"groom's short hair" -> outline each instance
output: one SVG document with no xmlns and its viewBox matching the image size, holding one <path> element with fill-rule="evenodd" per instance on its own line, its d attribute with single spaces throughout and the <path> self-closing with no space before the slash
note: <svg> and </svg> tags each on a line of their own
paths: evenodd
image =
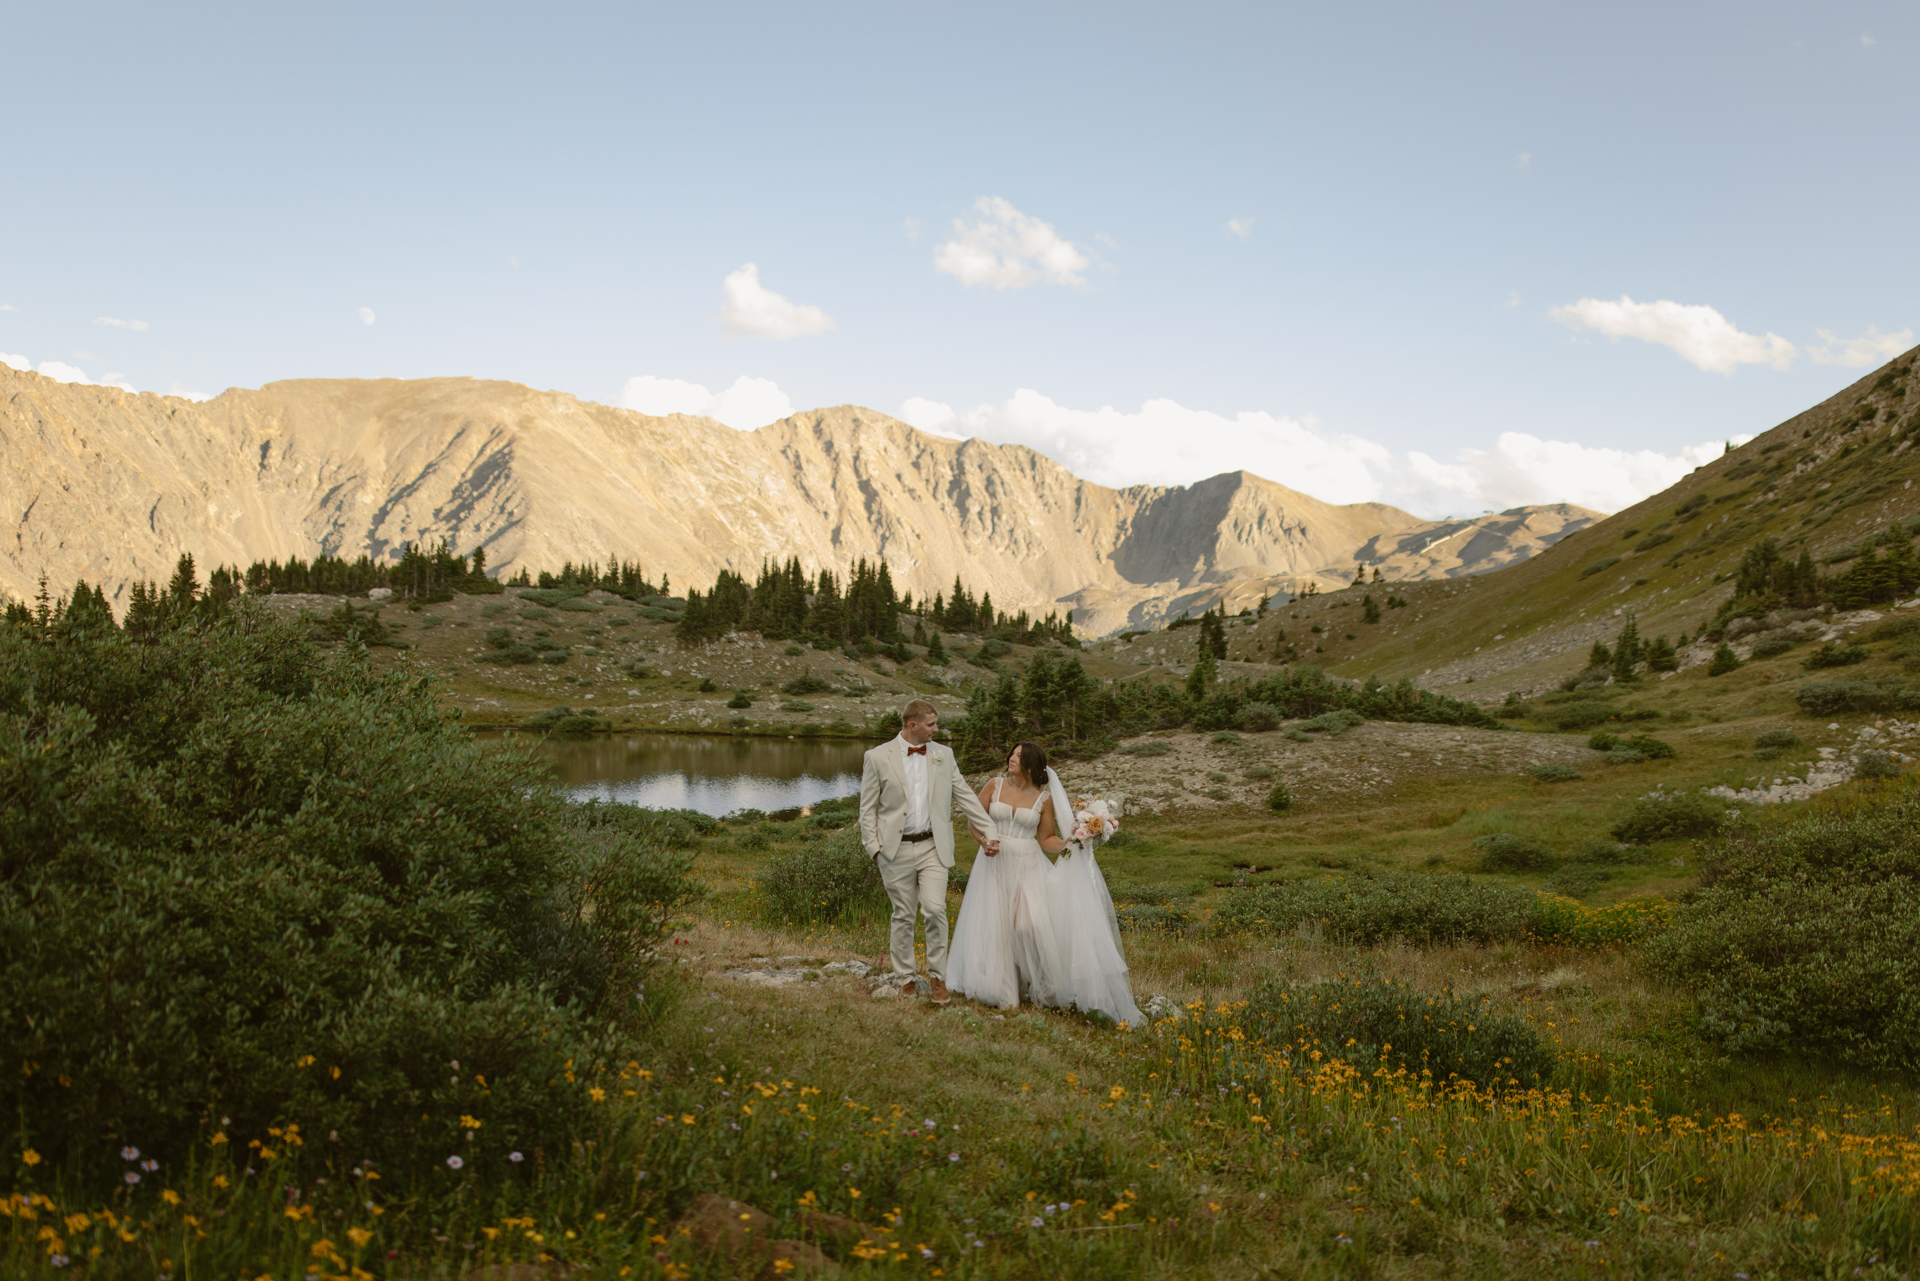
<svg viewBox="0 0 1920 1281">
<path fill-rule="evenodd" d="M 906 702 L 901 712 L 903 724 L 921 721 L 936 715 L 936 709 L 933 704 L 923 699 L 915 698 Z"/>
</svg>

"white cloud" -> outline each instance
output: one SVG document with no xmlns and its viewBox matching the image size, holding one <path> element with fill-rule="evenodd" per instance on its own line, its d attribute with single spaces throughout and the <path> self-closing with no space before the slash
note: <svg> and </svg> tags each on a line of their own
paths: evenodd
<svg viewBox="0 0 1920 1281">
<path fill-rule="evenodd" d="M 95 318 L 93 323 L 97 326 L 127 329 L 137 332 L 146 332 L 150 327 L 147 322 L 138 320 L 128 320 L 112 317 L 102 317 Z"/>
<path fill-rule="evenodd" d="M 370 326 L 374 324 L 377 317 L 371 308 L 364 306 L 358 309 L 358 316 L 363 325 Z"/>
<path fill-rule="evenodd" d="M 1524 171 L 1530 169 L 1531 157 L 1531 153 L 1525 152 L 1517 153 L 1515 160 L 1515 167 L 1520 170 Z"/>
<path fill-rule="evenodd" d="M 743 376 L 716 395 L 700 384 L 652 376 L 636 376 L 626 381 L 621 398 L 621 406 L 657 417 L 677 413 L 711 418 L 737 430 L 753 430 L 789 416 L 795 411 L 788 396 L 771 380 Z"/>
<path fill-rule="evenodd" d="M 1540 439 L 1527 433 L 1503 432 L 1491 450 L 1462 449 L 1455 463 L 1442 463 L 1419 450 L 1407 454 L 1406 475 L 1395 487 L 1403 503 L 1415 510 L 1500 510 L 1523 505 L 1565 502 L 1605 512 L 1617 511 L 1671 486 L 1697 467 L 1721 455 L 1728 442 L 1714 441 L 1688 446 L 1672 454 L 1649 450 L 1631 451 Z M 1732 444 L 1743 444 L 1751 436 L 1735 436 Z"/>
<path fill-rule="evenodd" d="M 32 371 L 33 367 L 32 363 L 26 356 L 0 352 L 0 363 L 19 371 Z"/>
<path fill-rule="evenodd" d="M 11 312 L 17 310 L 12 305 L 6 304 L 0 304 L 0 311 Z"/>
<path fill-rule="evenodd" d="M 1083 272 L 1092 264 L 1090 258 L 1047 223 L 1020 212 L 1005 199 L 984 196 L 974 203 L 980 220 L 970 225 L 960 218 L 954 221 L 954 237 L 936 247 L 934 269 L 953 276 L 965 286 L 981 285 L 997 289 L 1020 288 L 1043 281 L 1072 285 L 1084 284 Z"/>
<path fill-rule="evenodd" d="M 1862 47 L 1872 47 L 1877 44 L 1877 40 L 1874 36 L 1864 33 L 1859 37 Z"/>
<path fill-rule="evenodd" d="M 1238 218 L 1228 219 L 1227 226 L 1231 233 L 1243 240 L 1249 237 L 1255 222 L 1254 218 L 1249 217 L 1244 219 Z"/>
<path fill-rule="evenodd" d="M 900 407 L 902 421 L 944 434 L 1028 445 L 1088 480 L 1114 487 L 1143 483 L 1180 484 L 1243 468 L 1330 502 L 1372 501 L 1382 486 L 1370 468 L 1390 466 L 1389 452 L 1371 442 L 1321 431 L 1310 422 L 1253 411 L 1229 417 L 1163 399 L 1148 401 L 1132 414 L 1109 407 L 1083 411 L 1059 405 L 1034 390 L 1021 389 L 1010 400 L 957 413 L 941 403 L 915 398 Z"/>
<path fill-rule="evenodd" d="M 756 264 L 749 262 L 725 277 L 722 289 L 727 301 L 720 314 L 724 334 L 728 337 L 756 337 L 780 340 L 819 335 L 835 328 L 832 319 L 819 307 L 796 304 L 762 286 Z"/>
<path fill-rule="evenodd" d="M 1822 329 L 1816 331 L 1823 340 L 1822 347 L 1808 347 L 1808 354 L 1816 364 L 1858 367 L 1880 363 L 1899 355 L 1915 343 L 1911 328 L 1884 335 L 1877 334 L 1872 325 L 1865 336 L 1851 339 L 1841 339 L 1828 330 Z"/>
<path fill-rule="evenodd" d="M 1711 306 L 1682 304 L 1666 300 L 1640 304 L 1625 295 L 1616 301 L 1587 298 L 1552 310 L 1551 317 L 1569 325 L 1588 327 L 1615 338 L 1630 337 L 1667 346 L 1702 370 L 1729 374 L 1740 364 L 1762 364 L 1784 370 L 1798 353 L 1793 344 L 1773 333 L 1760 336 L 1743 333 Z"/>
<path fill-rule="evenodd" d="M 212 399 L 213 394 L 189 390 L 176 381 L 167 395 L 191 401 L 202 402 Z"/>
<path fill-rule="evenodd" d="M 903 227 L 908 239 L 912 241 L 917 241 L 923 229 L 923 224 L 916 218 L 908 217 L 903 220 Z"/>
<path fill-rule="evenodd" d="M 1563 501 L 1610 513 L 1663 490 L 1725 449 L 1723 441 L 1704 442 L 1669 453 L 1598 448 L 1511 432 L 1502 434 L 1491 449 L 1463 449 L 1448 463 L 1416 451 L 1399 458 L 1374 441 L 1324 430 L 1316 421 L 1262 412 L 1242 412 L 1231 416 L 1185 407 L 1171 400 L 1149 401 L 1136 412 L 1071 409 L 1024 388 L 1007 401 L 962 411 L 926 398 L 908 399 L 897 412 L 901 420 L 930 433 L 1028 445 L 1086 479 L 1108 486 L 1186 484 L 1242 468 L 1328 502 L 1387 501 L 1424 518 Z"/>
</svg>

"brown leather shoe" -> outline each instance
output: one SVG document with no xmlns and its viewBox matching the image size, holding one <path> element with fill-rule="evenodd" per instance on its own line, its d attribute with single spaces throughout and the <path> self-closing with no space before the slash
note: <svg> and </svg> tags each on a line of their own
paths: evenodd
<svg viewBox="0 0 1920 1281">
<path fill-rule="evenodd" d="M 930 1000 L 935 1005 L 946 1005 L 950 1003 L 951 997 L 943 980 L 937 977 L 931 979 L 930 988 Z"/>
</svg>

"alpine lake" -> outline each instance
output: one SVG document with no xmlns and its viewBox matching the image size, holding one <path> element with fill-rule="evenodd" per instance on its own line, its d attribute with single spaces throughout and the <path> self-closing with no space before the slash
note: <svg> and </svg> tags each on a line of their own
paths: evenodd
<svg viewBox="0 0 1920 1281">
<path fill-rule="evenodd" d="M 597 798 L 659 809 L 688 809 L 718 817 L 746 808 L 775 814 L 858 792 L 865 742 L 845 739 L 743 737 L 687 734 L 620 734 L 575 738 L 548 737 L 531 731 L 483 731 L 475 736 L 482 742 L 531 745 L 549 757 L 557 781 L 575 800 Z"/>
</svg>

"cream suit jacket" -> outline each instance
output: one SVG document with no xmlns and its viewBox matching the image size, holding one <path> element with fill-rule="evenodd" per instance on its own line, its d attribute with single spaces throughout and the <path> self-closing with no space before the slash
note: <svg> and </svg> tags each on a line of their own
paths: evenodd
<svg viewBox="0 0 1920 1281">
<path fill-rule="evenodd" d="M 893 738 L 865 753 L 859 810 L 862 841 L 867 852 L 874 857 L 891 856 L 898 851 L 908 806 L 907 786 L 900 741 Z M 957 798 L 962 813 L 979 831 L 991 835 L 994 822 L 960 772 L 951 750 L 935 741 L 927 744 L 928 811 L 939 860 L 944 867 L 954 866 L 953 808 Z"/>
</svg>

